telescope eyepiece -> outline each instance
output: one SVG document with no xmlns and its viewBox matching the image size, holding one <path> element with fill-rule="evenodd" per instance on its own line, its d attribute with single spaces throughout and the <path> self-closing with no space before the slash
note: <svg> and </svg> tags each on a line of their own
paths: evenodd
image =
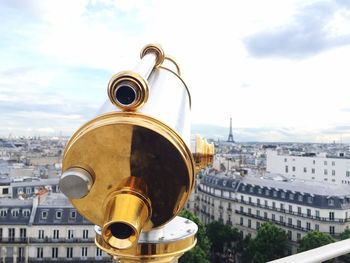
<svg viewBox="0 0 350 263">
<path fill-rule="evenodd" d="M 118 239 L 127 239 L 132 236 L 135 235 L 135 232 L 133 228 L 125 223 L 117 222 L 118 223 L 114 223 L 109 226 L 109 229 L 114 237 Z"/>
<path fill-rule="evenodd" d="M 135 88 L 130 85 L 126 84 L 122 84 L 118 86 L 115 91 L 115 98 L 121 105 L 128 106 L 134 104 L 137 98 L 137 93 L 135 89 Z"/>
</svg>

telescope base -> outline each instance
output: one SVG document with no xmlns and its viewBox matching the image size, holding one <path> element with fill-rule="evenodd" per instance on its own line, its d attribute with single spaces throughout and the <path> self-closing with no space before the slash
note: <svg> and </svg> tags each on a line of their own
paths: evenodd
<svg viewBox="0 0 350 263">
<path fill-rule="evenodd" d="M 101 229 L 99 226 L 95 226 L 96 237 L 95 242 L 98 247 L 113 257 L 114 260 L 121 263 L 134 263 L 139 262 L 146 263 L 150 262 L 163 263 L 168 263 L 173 262 L 183 255 L 186 252 L 195 246 L 197 240 L 196 240 L 195 235 L 198 229 L 197 225 L 190 220 L 180 217 L 175 217 L 175 218 L 162 227 L 146 232 L 142 232 L 136 246 L 126 249 L 116 249 L 104 241 L 101 234 Z"/>
</svg>

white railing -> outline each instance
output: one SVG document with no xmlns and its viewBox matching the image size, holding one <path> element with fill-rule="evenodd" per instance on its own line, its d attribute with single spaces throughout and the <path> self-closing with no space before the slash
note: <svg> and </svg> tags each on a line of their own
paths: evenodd
<svg viewBox="0 0 350 263">
<path fill-rule="evenodd" d="M 345 239 L 347 240 L 340 241 L 333 243 L 317 248 L 300 253 L 279 259 L 273 261 L 267 262 L 270 263 L 307 263 L 318 263 L 323 262 L 327 260 L 332 259 L 345 254 L 350 253 L 350 239 Z"/>
</svg>

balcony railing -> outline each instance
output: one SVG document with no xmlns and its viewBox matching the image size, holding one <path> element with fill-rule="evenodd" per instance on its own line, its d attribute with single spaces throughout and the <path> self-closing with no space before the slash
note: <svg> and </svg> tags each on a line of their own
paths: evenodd
<svg viewBox="0 0 350 263">
<path fill-rule="evenodd" d="M 12 243 L 23 244 L 28 243 L 28 238 L 24 237 L 23 238 L 19 238 L 5 237 L 7 238 L 2 237 L 0 240 L 0 243 Z"/>
<path fill-rule="evenodd" d="M 46 263 L 51 262 L 49 263 L 55 262 L 59 263 L 60 262 L 74 262 L 95 263 L 108 263 L 113 261 L 111 260 L 113 259 L 104 257 L 102 258 L 98 258 L 89 257 L 85 258 L 55 258 L 57 259 L 49 258 L 30 258 L 28 259 L 28 263 Z"/>
<path fill-rule="evenodd" d="M 317 263 L 322 262 L 350 253 L 350 239 L 340 241 L 333 243 L 317 248 L 300 253 L 283 258 L 268 262 L 269 263 L 289 263 L 293 262 L 304 263 Z"/>
<path fill-rule="evenodd" d="M 276 219 L 272 219 L 249 213 L 238 210 L 235 210 L 236 213 L 239 214 L 254 218 L 260 220 L 265 221 L 272 222 L 278 225 L 288 228 L 305 232 L 307 232 L 311 231 L 311 228 L 307 228 L 296 225 L 291 224 L 284 221 L 277 221 Z M 329 233 L 334 237 L 339 237 L 340 235 L 340 233 Z"/>
<path fill-rule="evenodd" d="M 71 239 L 65 238 L 29 238 L 29 243 L 94 243 L 95 239 L 93 238 L 85 238 L 87 239 L 79 238 L 69 238 Z"/>
</svg>

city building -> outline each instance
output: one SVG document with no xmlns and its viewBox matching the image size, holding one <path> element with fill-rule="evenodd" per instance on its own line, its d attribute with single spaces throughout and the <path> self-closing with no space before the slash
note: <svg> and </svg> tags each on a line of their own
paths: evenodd
<svg viewBox="0 0 350 263">
<path fill-rule="evenodd" d="M 330 185 L 315 181 L 306 183 L 301 180 L 290 180 L 280 175 L 272 174 L 265 176 L 247 175 L 243 177 L 239 176 L 231 176 L 213 171 L 208 171 L 199 181 L 194 197 L 194 202 L 188 204 L 205 224 L 215 220 L 236 227 L 245 235 L 249 234 L 254 236 L 262 223 L 267 222 L 273 222 L 286 231 L 291 245 L 290 253 L 296 253 L 297 243 L 308 231 L 317 230 L 328 233 L 337 238 L 350 224 L 350 200 L 349 187 L 345 185 Z"/>
<path fill-rule="evenodd" d="M 281 174 L 289 178 L 294 178 L 302 180 L 323 182 L 350 185 L 350 158 L 340 151 L 337 155 L 333 155 L 324 153 L 320 154 L 310 153 L 291 153 L 284 151 L 279 151 L 267 150 L 267 161 L 266 172 Z"/>
<path fill-rule="evenodd" d="M 56 262 L 112 262 L 111 257 L 107 255 L 95 245 L 94 240 L 95 235 L 94 226 L 88 221 L 82 217 L 70 203 L 69 200 L 60 193 L 53 193 L 47 192 L 30 199 L 18 199 L 0 198 L 0 263 L 17 263 Z"/>
</svg>

